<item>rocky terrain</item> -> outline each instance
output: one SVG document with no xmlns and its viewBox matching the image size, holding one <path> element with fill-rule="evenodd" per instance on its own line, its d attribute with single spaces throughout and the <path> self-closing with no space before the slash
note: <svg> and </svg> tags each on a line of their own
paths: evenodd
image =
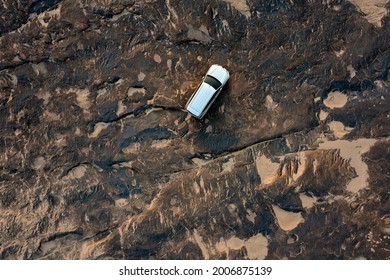
<svg viewBox="0 0 390 280">
<path fill-rule="evenodd" d="M 390 259 L 390 29 L 389 4 L 387 0 L 290 0 L 228 0 L 224 1 L 132 0 L 1 0 L 0 5 L 0 259 Z M 202 122 L 191 117 L 184 111 L 184 106 L 210 65 L 217 63 L 230 71 L 230 80 Z"/>
</svg>

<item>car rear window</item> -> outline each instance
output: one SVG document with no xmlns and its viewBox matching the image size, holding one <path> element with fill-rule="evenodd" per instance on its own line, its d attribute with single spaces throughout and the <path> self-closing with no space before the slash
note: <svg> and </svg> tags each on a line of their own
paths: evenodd
<svg viewBox="0 0 390 280">
<path fill-rule="evenodd" d="M 207 75 L 204 81 L 205 82 L 211 86 L 215 89 L 218 89 L 221 85 L 221 84 L 218 80 L 211 76 Z"/>
</svg>

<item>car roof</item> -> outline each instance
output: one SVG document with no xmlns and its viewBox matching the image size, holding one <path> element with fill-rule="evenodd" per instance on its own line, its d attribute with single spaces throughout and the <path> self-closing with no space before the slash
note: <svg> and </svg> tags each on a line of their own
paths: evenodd
<svg viewBox="0 0 390 280">
<path fill-rule="evenodd" d="M 188 106 L 188 109 L 194 113 L 194 115 L 195 115 L 199 116 L 203 111 L 206 107 L 209 102 L 213 97 L 216 91 L 213 87 L 203 82 L 200 86 L 195 95 L 192 99 Z"/>
</svg>

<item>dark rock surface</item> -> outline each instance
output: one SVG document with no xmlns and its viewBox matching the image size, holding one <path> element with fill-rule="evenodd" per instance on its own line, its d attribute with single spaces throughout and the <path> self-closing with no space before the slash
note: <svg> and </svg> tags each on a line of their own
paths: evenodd
<svg viewBox="0 0 390 280">
<path fill-rule="evenodd" d="M 148 0 L 140 1 L 2 0 L 0 11 L 0 259 L 386 259 L 390 259 L 390 76 L 390 25 L 387 2 L 378 0 L 378 5 L 370 8 L 360 1 L 253 0 L 205 1 Z M 230 70 L 231 79 L 202 122 L 189 117 L 183 107 L 209 66 L 217 62 Z"/>
</svg>

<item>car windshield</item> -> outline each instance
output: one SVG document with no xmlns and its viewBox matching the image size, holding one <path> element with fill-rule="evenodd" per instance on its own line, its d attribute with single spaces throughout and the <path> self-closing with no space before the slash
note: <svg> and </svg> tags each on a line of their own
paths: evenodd
<svg viewBox="0 0 390 280">
<path fill-rule="evenodd" d="M 207 75 L 204 81 L 205 82 L 211 86 L 215 89 L 218 89 L 221 85 L 221 84 L 218 80 L 211 76 Z"/>
</svg>

